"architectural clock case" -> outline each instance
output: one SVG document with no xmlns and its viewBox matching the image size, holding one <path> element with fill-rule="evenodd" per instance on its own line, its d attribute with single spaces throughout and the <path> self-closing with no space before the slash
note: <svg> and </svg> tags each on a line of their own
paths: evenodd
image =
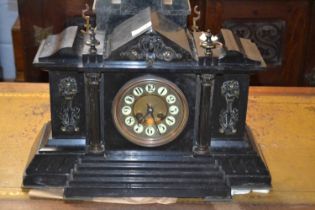
<svg viewBox="0 0 315 210">
<path fill-rule="evenodd" d="M 87 7 L 82 13 L 85 23 L 84 27 L 76 26 L 67 27 L 64 31 L 57 35 L 47 37 L 42 43 L 34 62 L 35 65 L 49 71 L 51 96 L 51 121 L 45 126 L 43 138 L 38 143 L 38 148 L 25 172 L 23 182 L 24 188 L 63 188 L 65 199 L 92 199 L 96 197 L 175 197 L 204 198 L 213 200 L 230 198 L 235 189 L 240 191 L 269 190 L 271 181 L 270 174 L 258 152 L 245 122 L 248 97 L 249 75 L 263 70 L 266 66 L 256 45 L 248 39 L 240 39 L 229 30 L 223 28 L 218 36 L 207 32 L 189 31 L 186 26 L 187 16 L 190 12 L 189 2 L 182 0 L 165 1 L 161 0 L 127 0 L 115 1 L 96 0 L 96 26 L 90 23 Z"/>
</svg>

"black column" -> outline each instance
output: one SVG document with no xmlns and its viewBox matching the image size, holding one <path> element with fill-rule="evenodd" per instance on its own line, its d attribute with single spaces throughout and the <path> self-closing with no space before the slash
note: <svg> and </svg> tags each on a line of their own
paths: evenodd
<svg viewBox="0 0 315 210">
<path fill-rule="evenodd" d="M 209 155 L 210 153 L 209 149 L 209 145 L 211 137 L 211 124 L 210 120 L 211 118 L 212 100 L 213 96 L 212 95 L 212 91 L 214 80 L 214 75 L 208 74 L 202 74 L 201 77 L 200 109 L 199 118 L 199 130 L 196 141 L 196 145 L 195 145 L 193 150 L 194 154 L 199 155 Z"/>
<path fill-rule="evenodd" d="M 104 146 L 101 139 L 100 122 L 100 86 L 101 74 L 99 73 L 86 73 L 87 93 L 86 98 L 87 96 L 87 128 L 88 134 L 87 132 L 88 152 L 91 153 L 100 153 L 104 152 Z"/>
</svg>

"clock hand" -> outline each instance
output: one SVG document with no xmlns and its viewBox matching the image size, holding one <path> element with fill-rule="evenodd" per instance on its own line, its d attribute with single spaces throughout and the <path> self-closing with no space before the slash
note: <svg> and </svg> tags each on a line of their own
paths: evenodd
<svg viewBox="0 0 315 210">
<path fill-rule="evenodd" d="M 156 115 L 158 116 L 156 117 L 160 118 L 160 121 L 164 120 L 166 116 L 164 114 L 160 113 Z"/>
<path fill-rule="evenodd" d="M 154 117 L 153 113 L 152 111 L 151 116 L 153 119 L 155 125 L 158 131 L 159 135 L 161 135 L 161 133 L 159 127 L 157 125 L 156 121 Z"/>
<path fill-rule="evenodd" d="M 142 113 L 137 113 L 136 116 L 135 116 L 138 122 L 139 123 L 143 123 L 143 122 L 147 117 L 153 110 L 151 106 L 148 104 L 147 105 L 147 111 L 145 115 L 144 114 L 144 117 Z"/>
<path fill-rule="evenodd" d="M 148 111 L 153 119 L 155 125 L 157 129 L 159 134 L 161 135 L 161 133 L 159 127 L 157 125 L 155 118 L 153 114 L 154 110 L 152 106 L 148 104 L 147 103 Z"/>
<path fill-rule="evenodd" d="M 135 116 L 138 122 L 138 123 L 142 124 L 140 123 L 144 123 L 143 122 L 149 114 L 148 112 L 144 115 L 144 117 L 142 113 L 137 113 L 136 116 Z"/>
</svg>

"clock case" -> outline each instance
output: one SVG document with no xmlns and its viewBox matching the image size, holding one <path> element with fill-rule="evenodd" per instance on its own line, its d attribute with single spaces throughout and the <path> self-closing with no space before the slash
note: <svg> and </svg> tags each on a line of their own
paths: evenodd
<svg viewBox="0 0 315 210">
<path fill-rule="evenodd" d="M 35 143 L 23 180 L 24 189 L 37 188 L 63 188 L 65 199 L 86 199 L 105 196 L 158 197 L 202 197 L 210 200 L 229 199 L 235 191 L 268 190 L 271 185 L 271 177 L 246 123 L 246 114 L 248 98 L 249 79 L 251 74 L 265 70 L 265 64 L 255 44 L 248 40 L 239 38 L 224 28 L 218 36 L 219 41 L 222 45 L 208 51 L 201 47 L 200 32 L 190 32 L 186 26 L 186 19 L 190 12 L 189 1 L 175 1 L 170 2 L 160 0 L 140 1 L 123 0 L 115 4 L 107 0 L 98 0 L 96 4 L 96 19 L 97 29 L 95 37 L 100 43 L 93 52 L 92 47 L 85 42 L 91 39 L 90 35 L 81 33 L 82 26 L 68 26 L 62 33 L 50 36 L 43 41 L 34 60 L 34 65 L 49 71 L 50 85 L 51 121 L 45 125 L 42 134 Z M 161 77 L 175 83 L 183 92 L 189 104 L 189 120 L 183 132 L 172 142 L 159 147 L 151 148 L 138 146 L 123 138 L 114 126 L 111 112 L 112 102 L 116 94 L 125 83 L 135 78 L 151 75 Z"/>
</svg>

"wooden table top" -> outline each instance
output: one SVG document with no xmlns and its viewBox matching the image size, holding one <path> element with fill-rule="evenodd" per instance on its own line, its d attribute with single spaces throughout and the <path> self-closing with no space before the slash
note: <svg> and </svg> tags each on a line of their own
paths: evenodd
<svg viewBox="0 0 315 210">
<path fill-rule="evenodd" d="M 128 206 L 128 209 L 166 209 L 174 208 L 185 209 L 197 208 L 202 209 L 249 209 L 254 206 L 260 209 L 272 208 L 277 209 L 299 208 L 315 209 L 315 187 L 315 88 L 293 88 L 271 87 L 251 87 L 249 99 L 247 122 L 253 133 L 256 142 L 270 170 L 272 178 L 272 191 L 268 194 L 253 194 L 239 196 L 235 196 L 232 202 L 228 204 L 222 203 L 203 204 L 186 202 L 168 206 L 155 205 L 133 206 Z M 39 134 L 43 126 L 50 118 L 49 93 L 48 84 L 14 83 L 0 83 L 0 209 L 56 209 L 56 204 L 60 208 L 69 209 L 88 208 L 97 209 L 106 207 L 106 209 L 126 209 L 124 205 L 105 204 L 84 202 L 68 202 L 52 200 L 30 199 L 27 192 L 23 192 L 20 187 L 24 170 L 28 161 L 28 157 L 33 143 Z"/>
</svg>

